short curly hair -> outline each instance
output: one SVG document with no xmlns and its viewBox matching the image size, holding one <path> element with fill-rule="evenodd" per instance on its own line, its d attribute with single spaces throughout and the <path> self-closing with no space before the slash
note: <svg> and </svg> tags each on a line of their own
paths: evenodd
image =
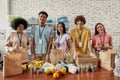
<svg viewBox="0 0 120 80">
<path fill-rule="evenodd" d="M 76 17 L 74 21 L 74 22 L 77 26 L 77 21 L 79 21 L 79 20 L 83 22 L 84 25 L 86 22 L 86 20 L 84 16 L 80 15 Z"/>
<path fill-rule="evenodd" d="M 24 26 L 24 30 L 27 29 L 28 23 L 25 19 L 21 18 L 16 18 L 12 20 L 11 23 L 11 27 L 15 30 L 17 30 L 18 26 L 21 24 L 25 25 Z"/>
</svg>

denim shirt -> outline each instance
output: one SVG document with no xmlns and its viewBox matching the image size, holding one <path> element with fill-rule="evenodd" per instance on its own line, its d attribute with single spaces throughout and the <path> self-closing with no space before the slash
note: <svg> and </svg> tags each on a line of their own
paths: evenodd
<svg viewBox="0 0 120 80">
<path fill-rule="evenodd" d="M 32 35 L 31 38 L 32 36 L 35 40 L 35 53 L 38 54 L 46 54 L 49 42 L 49 38 L 52 37 L 53 37 L 53 31 L 47 24 L 45 27 L 40 27 L 38 24 L 37 26 L 34 27 L 36 28 L 32 31 Z M 39 44 L 39 41 L 41 33 L 42 33 L 41 40 L 42 38 L 42 44 Z M 44 31 L 43 29 L 44 28 Z M 41 32 L 42 31 L 44 32 Z"/>
</svg>

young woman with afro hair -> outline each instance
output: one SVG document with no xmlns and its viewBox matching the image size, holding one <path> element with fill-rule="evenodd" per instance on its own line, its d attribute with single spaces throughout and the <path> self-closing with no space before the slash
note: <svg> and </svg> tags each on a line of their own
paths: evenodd
<svg viewBox="0 0 120 80">
<path fill-rule="evenodd" d="M 26 50 L 27 53 L 27 51 L 29 43 L 28 36 L 22 31 L 26 29 L 27 29 L 28 23 L 25 19 L 21 18 L 15 18 L 15 19 L 11 21 L 11 26 L 13 30 L 14 28 L 15 32 L 11 32 L 9 36 L 7 38 L 5 44 L 5 48 L 6 52 L 12 52 L 19 51 L 22 47 L 22 49 Z M 26 55 L 28 54 L 24 54 Z"/>
</svg>

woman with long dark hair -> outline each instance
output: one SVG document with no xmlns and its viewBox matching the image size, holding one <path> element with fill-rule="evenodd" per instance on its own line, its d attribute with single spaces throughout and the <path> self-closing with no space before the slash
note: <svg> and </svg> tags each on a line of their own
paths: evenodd
<svg viewBox="0 0 120 80">
<path fill-rule="evenodd" d="M 93 36 L 92 42 L 92 46 L 95 50 L 100 51 L 101 50 L 105 50 L 112 49 L 112 37 L 108 34 L 106 32 L 104 25 L 101 23 L 97 23 L 95 26 L 95 32 Z"/>
<path fill-rule="evenodd" d="M 59 22 L 57 25 L 57 36 L 55 41 L 56 43 L 55 44 L 57 49 L 61 49 L 67 52 L 70 50 L 70 38 L 69 34 L 66 33 L 66 31 L 65 24 L 63 22 Z"/>
</svg>

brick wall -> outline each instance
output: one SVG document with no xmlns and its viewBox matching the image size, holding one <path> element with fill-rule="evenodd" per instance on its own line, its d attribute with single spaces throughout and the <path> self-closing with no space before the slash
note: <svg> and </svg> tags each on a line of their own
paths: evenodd
<svg viewBox="0 0 120 80">
<path fill-rule="evenodd" d="M 55 21 L 56 19 L 61 16 L 67 16 L 70 21 L 69 27 L 70 26 L 74 26 L 74 25 L 73 21 L 75 16 L 79 15 L 83 15 L 85 16 L 87 21 L 86 26 L 88 26 L 91 30 L 93 34 L 94 30 L 94 27 L 97 22 L 102 22 L 105 26 L 108 34 L 109 33 L 113 38 L 113 43 L 114 49 L 115 49 L 119 50 L 120 48 L 120 15 L 120 0 L 11 0 L 11 3 L 9 3 L 11 7 L 10 10 L 10 14 L 13 15 L 19 15 L 25 17 L 27 19 L 31 17 L 37 17 L 39 11 L 43 10 L 48 12 L 49 16 L 48 18 L 53 19 L 55 23 Z"/>
</svg>

